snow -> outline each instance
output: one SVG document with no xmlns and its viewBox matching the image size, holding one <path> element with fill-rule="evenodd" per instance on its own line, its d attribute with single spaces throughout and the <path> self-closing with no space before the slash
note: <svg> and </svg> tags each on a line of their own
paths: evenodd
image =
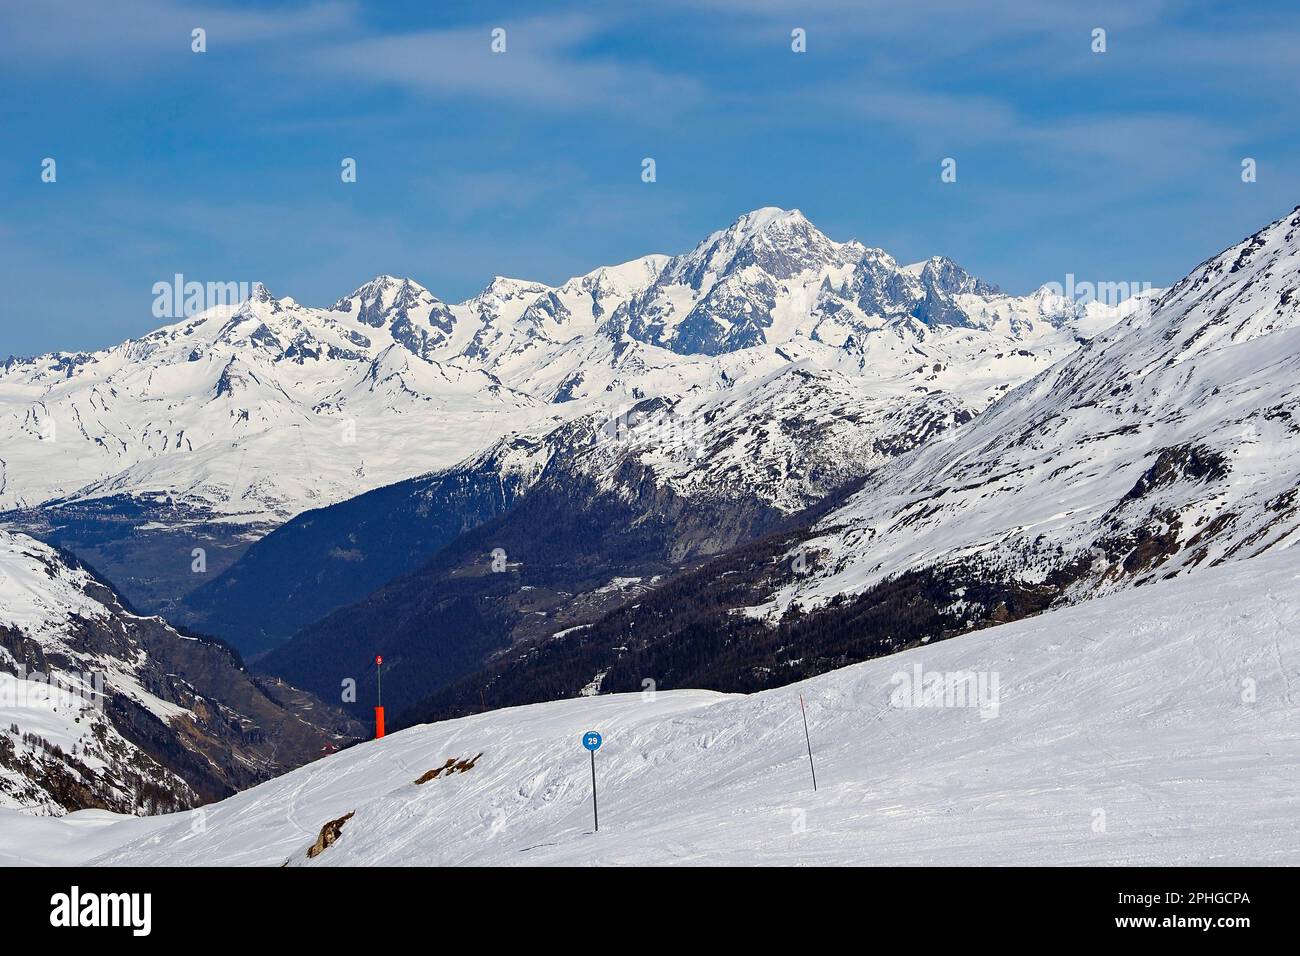
<svg viewBox="0 0 1300 956">
<path fill-rule="evenodd" d="M 577 632 L 594 626 L 590 624 L 581 624 L 575 626 L 563 629 L 555 632 L 551 635 L 553 639 L 563 637 L 569 634 Z"/>
<path fill-rule="evenodd" d="M 87 594 L 85 589 L 92 579 L 83 571 L 64 568 L 52 549 L 23 535 L 15 535 L 0 531 L 0 626 L 12 627 L 35 636 L 51 636 L 65 632 L 72 615 L 102 619 L 108 617 L 106 608 Z"/>
<path fill-rule="evenodd" d="M 498 711 L 406 730 L 337 754 L 199 811 L 141 820 L 78 814 L 57 821 L 29 820 L 0 810 L 0 862 L 175 865 L 543 864 L 884 864 L 987 865 L 1051 864 L 1300 864 L 1300 846 L 1291 838 L 1300 810 L 1300 686 L 1300 561 L 1290 548 L 875 660 L 752 697 L 690 690 L 575 699 Z M 997 680 L 996 717 L 972 707 L 896 707 L 901 678 L 919 665 L 926 675 L 974 674 Z M 586 730 L 600 730 L 605 743 L 596 756 L 602 829 L 592 833 L 589 759 L 579 740 Z M 337 843 L 309 863 L 304 854 L 324 823 L 354 810 Z M 819 788 L 811 790 L 798 695 L 806 699 Z M 414 784 L 424 771 L 481 753 L 473 769 Z"/>
<path fill-rule="evenodd" d="M 968 425 L 884 466 L 870 487 L 825 517 L 804 547 L 824 555 L 815 571 L 773 594 L 765 614 L 776 616 L 794 601 L 812 608 L 838 594 L 858 593 L 901 571 L 977 558 L 987 567 L 1031 583 L 1076 557 L 1098 568 L 1072 590 L 1076 599 L 1222 561 L 1242 559 L 1295 540 L 1300 520 L 1292 499 L 1300 478 L 1300 428 L 1296 423 L 1300 370 L 1300 249 L 1293 240 L 1300 216 L 1293 213 L 1208 261 L 1149 306 L 1115 309 L 1125 317 L 1086 346 L 1017 387 Z M 1173 542 L 1167 560 L 1137 573 L 1118 573 L 1102 548 L 1130 534 L 1167 531 Z M 1157 464 L 1161 453 L 1192 448 L 1221 460 L 1223 476 L 1171 476 L 1143 494 L 1133 494 L 1138 479 Z"/>
<path fill-rule="evenodd" d="M 930 327 L 863 312 L 856 302 L 822 287 L 900 278 L 920 287 L 883 252 L 826 238 L 798 211 L 766 207 L 747 214 L 679 257 L 653 255 L 598 269 L 555 286 L 499 276 L 466 303 L 446 304 L 411 279 L 380 275 L 324 310 L 274 296 L 259 282 L 242 304 L 219 305 L 102 352 L 45 355 L 0 366 L 0 509 L 126 495 L 176 505 L 174 523 L 217 521 L 263 530 L 296 515 L 414 475 L 453 467 L 510 434 L 541 436 L 583 415 L 615 416 L 644 396 L 689 400 L 684 415 L 739 384 L 755 386 L 794 361 L 825 376 L 835 375 L 836 400 L 872 406 L 861 420 L 818 414 L 823 396 L 813 389 L 786 401 L 792 415 L 804 411 L 841 432 L 827 447 L 848 453 L 913 441 L 913 420 L 924 402 L 978 413 L 1001 393 L 1078 347 L 1073 331 L 1035 297 L 961 296 L 979 328 Z M 683 328 L 735 327 L 730 308 L 761 332 L 758 341 L 714 355 L 679 354 Z M 749 481 L 765 473 L 737 432 L 721 443 L 734 452 L 720 468 L 743 468 Z M 717 475 L 663 463 L 682 493 L 712 487 Z M 775 502 L 792 511 L 825 489 L 794 485 Z M 722 420 L 755 417 L 742 405 L 752 392 L 735 392 L 736 407 Z M 1072 318 L 1098 329 L 1117 318 L 1077 312 Z M 764 450 L 796 460 L 807 452 L 798 444 Z"/>
<path fill-rule="evenodd" d="M 8 732 L 11 725 L 17 723 L 21 732 L 33 733 L 69 752 L 74 745 L 89 739 L 88 727 L 80 726 L 77 720 L 93 707 L 88 696 L 82 696 L 83 681 L 72 682 L 71 677 L 63 677 L 63 684 L 53 685 L 47 680 L 22 679 L 12 674 L 0 672 L 0 733 Z"/>
<path fill-rule="evenodd" d="M 21 661 L 0 647 L 0 738 L 12 746 L 20 764 L 31 766 L 45 759 L 42 749 L 22 739 L 31 733 L 76 759 L 75 773 L 111 771 L 110 753 L 123 765 L 144 756 L 104 715 L 103 703 L 106 693 L 130 697 L 165 723 L 194 716 L 192 712 L 145 689 L 139 673 L 148 662 L 143 650 L 124 635 L 118 637 L 113 654 L 87 651 L 78 633 L 89 620 L 110 631 L 115 613 L 126 619 L 135 617 L 98 599 L 113 600 L 88 572 L 65 561 L 53 548 L 27 536 L 0 530 L 0 626 L 37 645 L 51 673 L 36 672 L 29 651 L 19 644 L 28 660 Z M 64 810 L 17 768 L 0 766 L 0 806 L 40 814 L 60 814 Z"/>
<path fill-rule="evenodd" d="M 89 857 L 113 849 L 120 844 L 122 816 L 104 810 L 81 810 L 59 818 L 29 816 L 0 808 L 0 866 L 69 866 L 83 862 Z M 142 833 L 166 825 L 166 817 L 133 819 L 133 830 Z"/>
</svg>

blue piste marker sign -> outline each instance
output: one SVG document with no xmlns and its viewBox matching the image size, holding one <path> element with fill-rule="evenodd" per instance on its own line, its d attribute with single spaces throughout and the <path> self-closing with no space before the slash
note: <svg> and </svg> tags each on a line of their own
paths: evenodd
<svg viewBox="0 0 1300 956">
<path fill-rule="evenodd" d="M 603 742 L 601 734 L 594 731 L 589 731 L 582 736 L 582 746 L 589 751 L 591 759 L 591 768 L 593 788 L 593 815 L 595 831 L 599 831 L 598 809 L 594 758 L 596 750 L 600 748 Z"/>
</svg>

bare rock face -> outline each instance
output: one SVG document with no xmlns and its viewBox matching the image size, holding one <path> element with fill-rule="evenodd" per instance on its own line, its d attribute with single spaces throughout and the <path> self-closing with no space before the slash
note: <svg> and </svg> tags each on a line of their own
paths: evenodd
<svg viewBox="0 0 1300 956">
<path fill-rule="evenodd" d="M 453 774 L 466 772 L 473 768 L 483 754 L 481 752 L 471 759 L 465 759 L 449 758 L 443 766 L 427 771 L 413 782 L 417 785 L 422 785 L 445 774 L 449 776 Z"/>
<path fill-rule="evenodd" d="M 353 817 L 355 811 L 351 811 L 343 816 L 328 822 L 323 826 L 317 839 L 307 851 L 307 859 L 313 859 L 318 856 L 337 841 L 341 834 L 344 823 Z"/>
</svg>

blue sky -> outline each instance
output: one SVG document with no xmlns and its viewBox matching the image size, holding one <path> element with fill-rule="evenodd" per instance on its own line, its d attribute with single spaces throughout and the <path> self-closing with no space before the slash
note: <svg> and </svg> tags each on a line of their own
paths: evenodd
<svg viewBox="0 0 1300 956">
<path fill-rule="evenodd" d="M 551 282 L 651 252 L 678 253 L 755 206 L 799 207 L 833 239 L 856 238 L 907 261 L 943 253 L 1014 293 L 1075 273 L 1081 279 L 1169 284 L 1197 263 L 1300 203 L 1300 10 L 1292 3 L 1223 4 L 1101 0 L 1091 3 L 956 0 L 780 2 L 775 0 L 531 3 L 350 2 L 222 4 L 158 0 L 0 5 L 0 355 L 100 347 L 152 329 L 153 284 L 178 272 L 195 281 L 265 281 L 274 293 L 323 306 L 380 272 L 412 276 L 449 302 L 469 297 L 497 273 Z M 1258 182 L 1241 182 L 1241 158 L 1257 159 Z M 57 183 L 40 182 L 42 158 L 56 158 Z M 208 53 L 191 53 L 192 28 L 206 29 Z M 342 158 L 356 158 L 358 182 L 340 181 Z M 506 29 L 507 53 L 490 52 L 492 28 Z M 1107 53 L 1091 52 L 1092 28 L 1107 29 Z M 957 159 L 957 182 L 939 181 L 944 157 Z M 641 182 L 641 160 L 656 159 L 657 183 Z M 807 53 L 791 52 L 793 28 L 807 30 Z"/>
</svg>

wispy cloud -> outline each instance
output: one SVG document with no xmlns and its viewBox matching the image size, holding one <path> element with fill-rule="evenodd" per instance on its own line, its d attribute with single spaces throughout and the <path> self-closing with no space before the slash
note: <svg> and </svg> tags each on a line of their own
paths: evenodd
<svg viewBox="0 0 1300 956">
<path fill-rule="evenodd" d="M 292 38 L 316 37 L 326 33 L 355 28 L 358 16 L 355 4 L 341 0 L 322 0 L 280 10 L 248 10 L 167 0 L 124 0 L 120 2 L 88 3 L 75 0 L 44 0 L 38 3 L 9 3 L 0 5 L 0 52 L 10 64 L 59 63 L 89 72 L 147 74 L 163 67 L 159 55 L 190 52 L 191 30 L 201 27 L 207 32 L 211 51 L 226 50 Z"/>
<path fill-rule="evenodd" d="M 678 104 L 697 95 L 699 86 L 693 80 L 636 61 L 600 53 L 598 40 L 610 19 L 583 15 L 483 22 L 480 26 L 366 37 L 321 45 L 302 56 L 307 67 L 333 75 L 398 87 L 414 93 L 438 97 L 471 97 L 573 111 L 596 106 L 643 109 L 655 113 L 668 101 Z M 505 53 L 493 53 L 491 30 L 505 29 Z"/>
<path fill-rule="evenodd" d="M 485 10 L 476 24 L 412 30 L 378 26 L 370 12 L 349 0 L 307 0 L 301 4 L 271 9 L 245 9 L 176 0 L 132 0 L 99 4 L 62 0 L 0 6 L 0 69 L 42 65 L 125 80 L 152 78 L 190 53 L 191 30 L 203 27 L 212 56 L 250 55 L 248 64 L 259 73 L 280 79 L 264 91 L 278 100 L 342 87 L 396 90 L 426 99 L 472 99 L 529 108 L 570 111 L 597 108 L 634 111 L 648 118 L 667 115 L 696 101 L 703 91 L 697 79 L 630 54 L 626 48 L 616 53 L 606 39 L 626 23 L 619 11 L 495 17 Z M 499 27 L 506 31 L 506 52 L 493 53 L 491 31 Z"/>
<path fill-rule="evenodd" d="M 1155 23 L 1173 5 L 1167 0 L 1094 0 L 1090 4 L 1069 5 L 1056 0 L 985 0 L 976 4 L 965 0 L 910 0 L 906 3 L 863 4 L 860 0 L 670 0 L 677 9 L 709 9 L 732 18 L 736 38 L 766 39 L 775 29 L 786 33 L 797 25 L 809 31 L 809 48 L 840 49 L 850 45 L 859 46 L 864 54 L 881 52 L 907 58 L 915 63 L 930 62 L 993 44 L 1008 44 L 1027 38 L 1085 36 L 1095 25 L 1121 31 Z M 874 41 L 897 43 L 912 40 L 915 44 L 874 51 L 869 44 Z"/>
</svg>

